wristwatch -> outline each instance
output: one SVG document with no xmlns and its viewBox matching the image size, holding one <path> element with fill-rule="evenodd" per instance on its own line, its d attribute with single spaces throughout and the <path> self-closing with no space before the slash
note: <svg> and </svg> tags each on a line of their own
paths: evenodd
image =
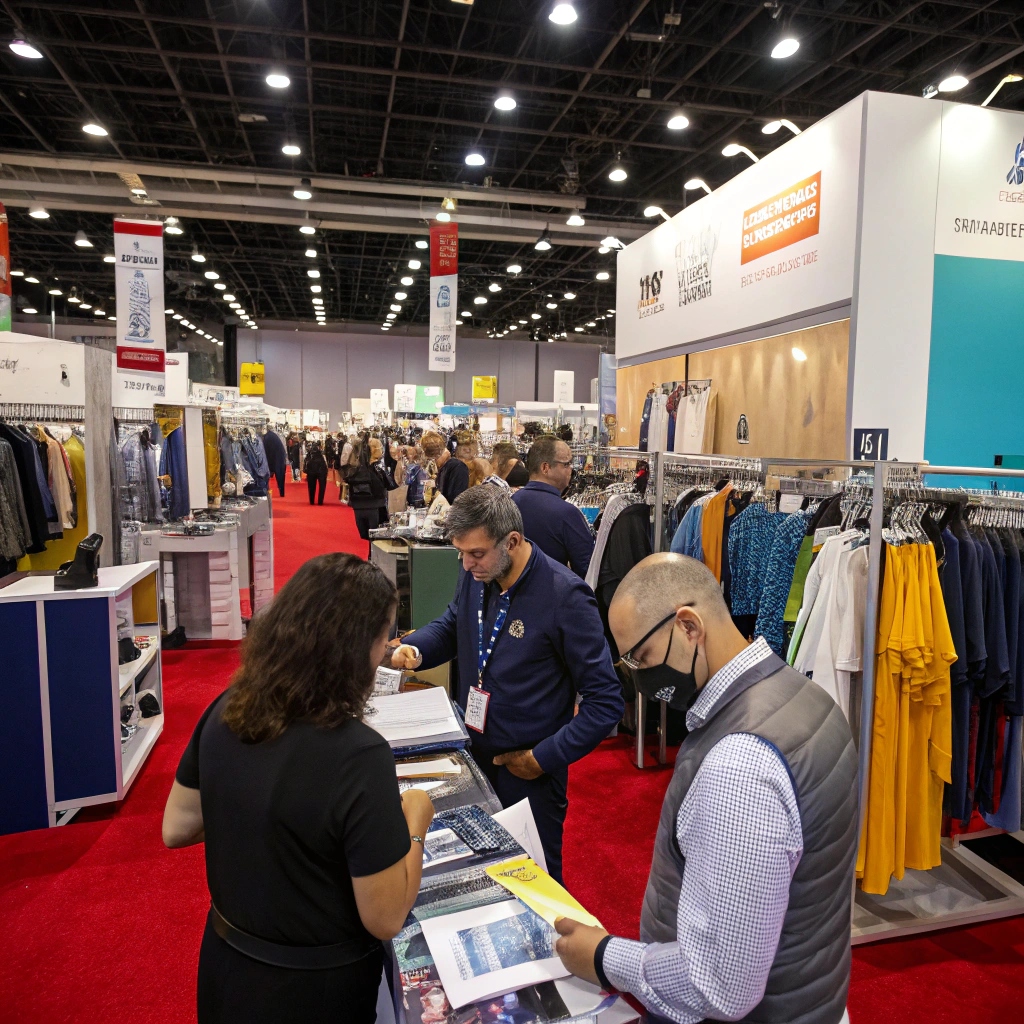
<svg viewBox="0 0 1024 1024">
<path fill-rule="evenodd" d="M 410 839 L 411 841 L 420 843 L 422 847 L 424 845 L 424 841 L 423 837 L 416 835 L 410 835 Z"/>
</svg>

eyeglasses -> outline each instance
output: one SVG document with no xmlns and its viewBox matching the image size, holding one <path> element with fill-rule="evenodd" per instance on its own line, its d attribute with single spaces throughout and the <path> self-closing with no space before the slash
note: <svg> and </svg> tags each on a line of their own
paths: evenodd
<svg viewBox="0 0 1024 1024">
<path fill-rule="evenodd" d="M 572 460 L 565 461 L 559 460 L 554 460 L 549 464 L 568 467 L 572 465 Z"/>
<path fill-rule="evenodd" d="M 666 624 L 675 618 L 679 612 L 677 608 L 667 615 L 652 628 L 635 644 L 626 652 L 620 655 L 620 661 L 632 670 L 639 670 L 643 667 L 639 662 L 635 656 L 635 652 L 639 649 L 656 633 Z"/>
</svg>

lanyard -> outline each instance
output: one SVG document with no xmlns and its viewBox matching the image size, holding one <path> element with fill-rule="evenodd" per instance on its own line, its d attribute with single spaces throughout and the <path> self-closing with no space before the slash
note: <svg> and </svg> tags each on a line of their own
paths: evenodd
<svg viewBox="0 0 1024 1024">
<path fill-rule="evenodd" d="M 484 645 L 483 624 L 486 587 L 481 593 L 480 606 L 478 612 L 478 679 L 481 689 L 483 688 L 482 679 L 484 672 L 489 661 L 496 641 L 502 629 L 509 610 L 511 598 L 509 594 L 504 594 L 499 597 L 499 604 L 493 628 L 488 645 L 485 652 Z"/>
</svg>

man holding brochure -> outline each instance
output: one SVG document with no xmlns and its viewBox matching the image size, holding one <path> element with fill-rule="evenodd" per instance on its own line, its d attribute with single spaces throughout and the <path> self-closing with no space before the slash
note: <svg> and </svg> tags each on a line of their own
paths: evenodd
<svg viewBox="0 0 1024 1024">
<path fill-rule="evenodd" d="M 484 485 L 460 494 L 448 512 L 447 525 L 463 566 L 454 598 L 442 617 L 411 634 L 391 657 L 395 669 L 431 668 L 457 657 L 459 673 L 453 696 L 463 709 L 473 743 L 473 754 L 506 808 L 528 797 L 551 875 L 561 882 L 562 829 L 567 808 L 567 766 L 593 750 L 620 719 L 623 709 L 622 689 L 615 674 L 594 595 L 588 586 L 568 568 L 555 562 L 523 536 L 522 514 L 504 489 Z"/>
</svg>

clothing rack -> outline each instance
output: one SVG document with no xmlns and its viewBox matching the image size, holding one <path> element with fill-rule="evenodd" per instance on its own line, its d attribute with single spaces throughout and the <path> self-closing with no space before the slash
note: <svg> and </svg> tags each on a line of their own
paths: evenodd
<svg viewBox="0 0 1024 1024">
<path fill-rule="evenodd" d="M 112 414 L 119 424 L 149 424 L 153 422 L 155 417 L 155 412 L 153 407 L 146 408 L 130 407 L 112 407 Z"/>
<path fill-rule="evenodd" d="M 229 428 L 234 427 L 247 427 L 260 428 L 269 427 L 270 419 L 266 414 L 238 413 L 226 411 L 220 411 L 220 417 L 221 425 Z"/>
<path fill-rule="evenodd" d="M 85 423 L 85 407 L 80 405 L 41 403 L 23 403 L 5 402 L 0 404 L 0 419 L 56 423 Z"/>
</svg>

